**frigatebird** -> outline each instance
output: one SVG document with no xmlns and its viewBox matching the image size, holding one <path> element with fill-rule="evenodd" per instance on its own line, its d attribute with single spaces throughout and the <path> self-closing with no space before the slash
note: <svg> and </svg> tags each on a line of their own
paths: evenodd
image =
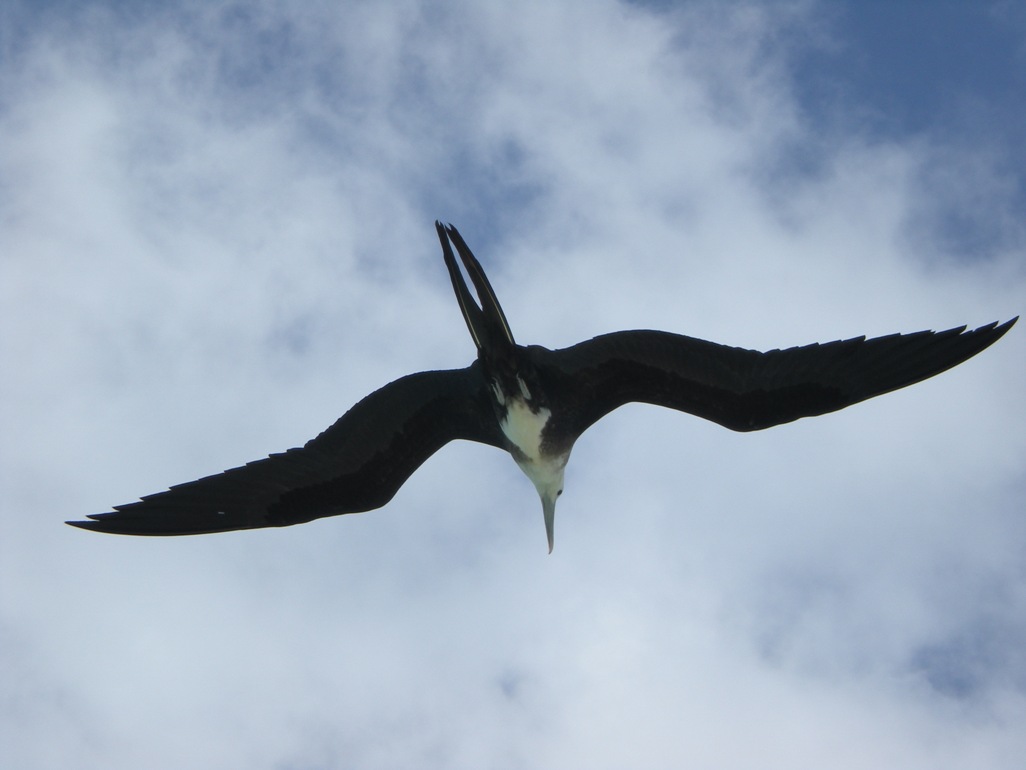
<svg viewBox="0 0 1026 770">
<path fill-rule="evenodd" d="M 297 524 L 328 516 L 368 511 L 385 505 L 418 467 L 445 444 L 459 438 L 506 449 L 539 491 L 551 554 L 556 499 L 563 491 L 564 471 L 574 443 L 589 426 L 624 403 L 642 402 L 687 412 L 736 431 L 752 431 L 838 410 L 856 403 L 924 380 L 967 360 L 1001 338 L 1018 318 L 966 331 L 966 327 L 866 339 L 862 337 L 764 352 L 728 346 L 662 331 L 638 330 L 609 333 L 561 350 L 518 345 L 484 271 L 455 227 L 435 222 L 443 255 L 459 305 L 478 352 L 475 362 L 463 369 L 420 372 L 398 379 L 364 398 L 321 434 L 303 446 L 160 492 L 68 524 L 91 530 L 130 535 L 184 535 Z M 454 244 L 479 299 L 470 292 L 451 248 Z"/>
</svg>

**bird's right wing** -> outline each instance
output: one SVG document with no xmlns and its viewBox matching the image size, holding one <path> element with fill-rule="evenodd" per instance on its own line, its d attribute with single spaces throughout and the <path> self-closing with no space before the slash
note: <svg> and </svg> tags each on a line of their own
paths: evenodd
<svg viewBox="0 0 1026 770">
<path fill-rule="evenodd" d="M 869 339 L 865 337 L 765 352 L 732 347 L 660 331 L 624 331 L 601 336 L 565 349 L 541 353 L 539 361 L 564 378 L 566 388 L 573 388 L 567 428 L 576 436 L 607 413 L 628 402 L 645 402 L 684 411 L 739 431 L 757 430 L 809 416 L 824 414 L 931 377 L 962 362 L 994 343 L 1015 323 L 1016 318 L 999 326 L 993 323 L 968 332 L 962 327 L 940 332 L 927 331 Z"/>
<path fill-rule="evenodd" d="M 451 440 L 464 439 L 502 447 L 504 441 L 487 396 L 487 387 L 477 362 L 464 369 L 422 372 L 398 379 L 363 399 L 325 431 L 304 446 L 144 497 L 141 501 L 115 506 L 115 511 L 91 515 L 88 521 L 67 522 L 85 529 L 120 534 L 149 535 L 179 535 L 296 524 L 322 517 L 371 510 L 387 503 L 407 479 L 431 455 Z"/>
</svg>

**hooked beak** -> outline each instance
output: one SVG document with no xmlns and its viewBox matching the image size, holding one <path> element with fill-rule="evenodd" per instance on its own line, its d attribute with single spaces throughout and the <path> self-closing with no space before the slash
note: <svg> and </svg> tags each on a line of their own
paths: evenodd
<svg viewBox="0 0 1026 770">
<path fill-rule="evenodd" d="M 556 498 L 545 495 L 541 497 L 543 507 L 544 519 L 548 544 L 548 552 L 551 554 L 553 550 L 554 540 L 554 519 Z"/>
</svg>

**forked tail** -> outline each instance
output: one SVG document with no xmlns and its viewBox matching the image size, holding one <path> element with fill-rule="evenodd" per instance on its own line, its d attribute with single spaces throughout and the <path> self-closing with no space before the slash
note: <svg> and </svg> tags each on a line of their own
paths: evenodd
<svg viewBox="0 0 1026 770">
<path fill-rule="evenodd" d="M 481 358 L 494 365 L 514 360 L 515 342 L 507 321 L 493 290 L 481 266 L 455 227 L 436 221 L 436 227 L 451 280 L 463 315 Z M 451 239 L 476 290 L 480 304 L 474 298 L 468 287 L 450 246 Z"/>
</svg>

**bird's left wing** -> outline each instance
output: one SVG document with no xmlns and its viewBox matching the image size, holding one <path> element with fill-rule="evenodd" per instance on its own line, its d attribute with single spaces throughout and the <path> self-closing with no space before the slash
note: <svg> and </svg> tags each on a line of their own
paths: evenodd
<svg viewBox="0 0 1026 770">
<path fill-rule="evenodd" d="M 138 502 L 115 506 L 112 512 L 91 515 L 88 521 L 67 522 L 77 527 L 111 533 L 141 535 L 180 535 L 297 524 L 321 517 L 372 510 L 387 503 L 407 479 L 431 455 L 451 440 L 462 439 L 503 447 L 503 438 L 487 397 L 486 385 L 477 362 L 464 369 L 422 372 L 398 379 L 364 398 L 324 432 L 304 446 L 144 497 Z"/>
<path fill-rule="evenodd" d="M 967 332 L 964 327 L 938 332 L 927 331 L 868 339 L 860 338 L 765 352 L 732 347 L 660 331 L 626 331 L 603 335 L 563 350 L 534 349 L 536 361 L 555 376 L 564 378 L 564 390 L 573 394 L 564 416 L 568 433 L 575 436 L 606 414 L 627 402 L 645 402 L 684 411 L 739 431 L 757 430 L 805 417 L 839 410 L 857 402 L 921 381 L 965 361 L 1000 338 L 1017 319 L 998 325 L 994 323 Z"/>
</svg>

